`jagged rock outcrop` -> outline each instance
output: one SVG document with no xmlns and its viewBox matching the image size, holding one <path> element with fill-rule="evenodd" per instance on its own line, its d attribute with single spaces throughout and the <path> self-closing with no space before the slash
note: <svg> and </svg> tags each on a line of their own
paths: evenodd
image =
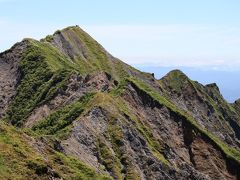
<svg viewBox="0 0 240 180">
<path fill-rule="evenodd" d="M 231 105 L 235 108 L 235 110 L 240 116 L 240 99 L 239 99 L 235 101 L 234 104 Z"/>
<path fill-rule="evenodd" d="M 165 90 L 166 94 L 171 101 L 177 106 L 191 114 L 197 121 L 201 127 L 213 133 L 224 141 L 229 145 L 238 148 L 240 147 L 239 131 L 240 127 L 239 115 L 233 109 L 224 99 L 220 93 L 219 89 L 215 83 L 204 86 L 196 82 L 191 80 L 184 74 L 180 70 L 176 70 L 169 73 L 158 82 L 162 85 Z"/>
<path fill-rule="evenodd" d="M 16 92 L 16 87 L 18 82 L 20 78 L 19 65 L 23 52 L 26 49 L 27 45 L 27 40 L 24 40 L 20 43 L 18 43 L 14 45 L 11 49 L 0 54 L 0 105 L 0 118 L 2 118 L 3 117 L 8 106 Z"/>
<path fill-rule="evenodd" d="M 240 130 L 239 101 L 229 105 L 223 98 L 216 84 L 203 85 L 189 79 L 185 74 L 178 70 L 172 71 L 160 80 L 156 80 L 153 74 L 144 73 L 135 69 L 109 54 L 103 47 L 77 26 L 63 29 L 39 41 L 28 39 L 19 43 L 0 55 L 0 96 L 2 103 L 0 109 L 0 116 L 3 120 L 0 125 L 0 179 L 14 179 L 18 173 L 21 179 L 41 179 L 144 179 L 240 179 Z M 11 163 L 6 164 L 9 159 Z"/>
</svg>

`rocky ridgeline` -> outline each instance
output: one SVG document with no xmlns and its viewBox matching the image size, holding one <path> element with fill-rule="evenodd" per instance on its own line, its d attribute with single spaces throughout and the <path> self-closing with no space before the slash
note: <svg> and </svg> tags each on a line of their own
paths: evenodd
<svg viewBox="0 0 240 180">
<path fill-rule="evenodd" d="M 216 84 L 203 85 L 190 79 L 179 70 L 172 71 L 160 80 L 155 79 L 152 74 L 141 72 L 126 64 L 109 54 L 103 47 L 77 26 L 63 29 L 39 41 L 28 39 L 14 45 L 11 49 L 0 54 L 0 121 L 0 179 L 7 179 L 152 179 L 240 179 L 240 106 L 239 100 L 232 104 L 227 103 L 221 94 Z"/>
</svg>

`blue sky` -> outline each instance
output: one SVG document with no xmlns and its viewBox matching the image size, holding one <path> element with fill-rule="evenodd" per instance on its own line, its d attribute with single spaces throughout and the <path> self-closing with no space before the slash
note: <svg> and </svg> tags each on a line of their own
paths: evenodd
<svg viewBox="0 0 240 180">
<path fill-rule="evenodd" d="M 99 1 L 95 0 L 82 1 L 72 0 L 65 1 L 61 0 L 43 0 L 39 1 L 25 0 L 0 0 L 0 51 L 7 49 L 17 41 L 21 41 L 24 37 L 30 37 L 38 39 L 52 33 L 56 30 L 71 25 L 78 24 L 104 46 L 110 53 L 128 63 L 147 71 L 153 71 L 160 76 L 167 69 L 180 68 L 187 73 L 189 68 L 192 69 L 189 76 L 203 83 L 207 83 L 214 80 L 207 72 L 215 71 L 216 79 L 226 98 L 231 101 L 240 96 L 240 85 L 235 85 L 240 83 L 229 83 L 236 75 L 240 75 L 240 0 L 168 0 L 133 0 L 129 1 L 125 0 L 117 1 L 103 0 Z M 238 92 L 232 93 L 225 89 L 234 89 Z M 230 74 L 223 77 L 219 74 Z"/>
</svg>

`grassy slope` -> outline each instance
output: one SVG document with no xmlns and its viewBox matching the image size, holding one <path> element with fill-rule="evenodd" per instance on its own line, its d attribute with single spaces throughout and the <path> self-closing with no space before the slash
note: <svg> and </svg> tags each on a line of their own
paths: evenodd
<svg viewBox="0 0 240 180">
<path fill-rule="evenodd" d="M 105 135 L 107 137 L 111 140 L 111 144 L 116 155 L 114 157 L 109 149 L 108 145 L 99 137 L 99 146 L 98 146 L 102 160 L 108 170 L 113 171 L 119 179 L 122 179 L 121 172 L 121 167 L 120 162 L 124 162 L 124 166 L 126 169 L 125 175 L 127 179 L 139 179 L 139 176 L 136 170 L 131 164 L 131 162 L 128 162 L 127 152 L 122 151 L 120 147 L 124 138 L 122 127 L 127 126 L 133 129 L 135 129 L 146 138 L 147 145 L 154 156 L 164 163 L 169 164 L 162 154 L 161 150 L 161 146 L 157 140 L 153 136 L 150 129 L 145 125 L 142 124 L 140 119 L 139 119 L 134 115 L 132 114 L 130 109 L 121 97 L 115 92 L 108 94 L 102 93 L 98 93 L 95 97 L 90 103 L 90 106 L 98 106 L 104 109 L 108 112 L 108 120 L 109 118 L 108 126 L 108 130 Z M 128 119 L 124 118 L 128 115 Z"/>
<path fill-rule="evenodd" d="M 153 136 L 150 129 L 147 124 L 143 124 L 140 119 L 133 115 L 119 95 L 124 91 L 124 87 L 128 82 L 133 83 L 159 103 L 167 107 L 174 112 L 187 121 L 198 131 L 206 136 L 211 140 L 229 157 L 238 162 L 240 161 L 240 153 L 236 150 L 228 147 L 221 141 L 210 133 L 200 128 L 192 117 L 188 114 L 180 110 L 148 85 L 137 78 L 129 78 L 124 82 L 124 78 L 130 77 L 128 70 L 124 64 L 117 61 L 113 63 L 108 61 L 105 52 L 99 44 L 83 32 L 71 27 L 62 31 L 68 38 L 73 47 L 75 46 L 70 35 L 73 31 L 84 44 L 87 50 L 88 58 L 89 62 L 84 62 L 80 59 L 75 59 L 75 61 L 71 61 L 60 53 L 59 50 L 54 47 L 48 42 L 52 40 L 52 36 L 47 37 L 45 42 L 40 42 L 31 40 L 20 65 L 22 72 L 22 80 L 17 89 L 17 94 L 7 113 L 7 120 L 14 124 L 21 126 L 21 125 L 35 107 L 50 100 L 57 92 L 59 88 L 64 88 L 70 75 L 77 72 L 81 74 L 85 74 L 100 71 L 106 71 L 116 79 L 122 82 L 116 90 L 110 94 L 99 94 L 95 96 L 91 95 L 77 101 L 55 112 L 35 126 L 33 129 L 41 135 L 52 135 L 58 137 L 62 137 L 68 134 L 71 127 L 71 123 L 89 106 L 100 105 L 104 107 L 112 107 L 114 104 L 115 112 L 111 117 L 117 117 L 121 114 L 127 115 L 131 121 L 135 124 L 135 128 L 141 133 L 146 140 L 149 147 L 153 154 L 164 163 L 168 164 L 167 160 L 163 157 L 161 145 Z M 20 173 L 21 177 L 27 174 L 36 175 L 36 166 L 32 169 L 28 168 L 35 165 L 41 169 L 44 162 L 40 155 L 36 155 L 26 142 L 20 142 L 24 139 L 22 135 L 16 136 L 17 130 L 4 124 L 0 126 L 12 133 L 7 134 L 1 131 L 0 138 L 1 144 L 0 148 L 4 146 L 4 150 L 1 149 L 0 156 L 0 175 L 5 176 L 9 175 L 9 171 L 14 176 Z M 115 150 L 117 153 L 117 157 L 113 158 L 106 144 L 99 138 L 99 151 L 107 168 L 111 169 L 120 179 L 121 175 L 119 162 L 124 156 L 124 152 L 118 152 L 118 142 L 121 138 L 121 128 L 112 126 L 114 123 L 109 122 L 109 136 L 112 140 Z M 73 175 L 79 176 L 90 173 L 93 177 L 97 174 L 87 168 L 80 162 L 58 153 L 53 153 L 50 159 L 51 166 L 55 166 L 54 158 L 60 158 L 67 170 L 62 175 L 59 170 L 58 174 L 67 177 L 68 173 L 73 172 Z M 173 79 L 172 84 L 179 92 L 183 85 L 180 83 L 181 77 L 178 79 Z M 18 154 L 15 146 L 19 147 L 28 153 L 23 157 Z M 129 166 L 128 175 L 137 177 L 133 168 Z M 6 158 L 11 159 L 12 163 L 6 164 Z M 8 145 L 7 141 L 15 141 Z M 28 165 L 28 160 L 34 161 Z M 9 149 L 10 154 L 4 151 Z M 82 167 L 88 170 L 81 170 Z M 19 165 L 19 169 L 14 167 Z M 16 140 L 18 144 L 14 145 Z M 18 161 L 23 162 L 19 164 Z"/>
<path fill-rule="evenodd" d="M 33 147 L 28 144 L 29 137 L 20 130 L 18 130 L 14 127 L 0 121 L 0 179 L 46 179 L 50 176 L 49 169 L 54 170 L 50 173 L 55 177 L 61 177 L 65 179 L 103 179 L 112 179 L 107 176 L 98 174 L 92 169 L 80 161 L 70 157 L 67 157 L 64 155 L 51 149 L 45 148 L 44 152 L 40 152 L 36 151 Z"/>
<path fill-rule="evenodd" d="M 212 134 L 213 133 L 208 132 L 200 127 L 193 118 L 192 116 L 191 116 L 186 112 L 177 108 L 175 105 L 168 101 L 162 96 L 158 95 L 160 94 L 158 93 L 141 81 L 135 78 L 131 78 L 133 79 L 128 79 L 128 81 L 134 84 L 143 91 L 144 91 L 155 100 L 162 105 L 166 106 L 168 108 L 172 111 L 176 113 L 180 118 L 181 116 L 183 120 L 185 120 L 191 124 L 193 128 L 199 132 L 203 135 L 207 137 L 224 152 L 227 157 L 235 161 L 240 165 L 240 152 L 234 148 L 229 147 L 223 142 L 218 138 Z"/>
<path fill-rule="evenodd" d="M 124 101 L 115 91 L 109 94 L 105 93 L 99 93 L 87 95 L 75 102 L 54 112 L 48 117 L 39 122 L 33 129 L 37 132 L 38 135 L 50 135 L 61 139 L 68 136 L 69 132 L 71 132 L 71 122 L 76 119 L 85 114 L 92 108 L 96 106 L 100 107 L 108 111 L 108 130 L 104 136 L 111 138 L 111 145 L 112 145 L 116 155 L 112 154 L 112 153 L 104 139 L 103 140 L 100 136 L 97 144 L 100 156 L 100 160 L 105 166 L 108 171 L 113 172 L 114 176 L 122 180 L 120 160 L 121 161 L 126 158 L 126 152 L 119 151 L 119 147 L 120 143 L 123 138 L 122 126 L 129 126 L 133 129 L 137 129 L 147 141 L 147 145 L 154 156 L 164 163 L 169 164 L 162 154 L 162 150 L 160 142 L 153 136 L 151 129 L 132 113 L 130 109 Z M 126 173 L 128 177 L 138 177 L 135 169 L 131 166 L 131 162 L 125 165 L 127 168 Z M 117 123 L 114 121 L 119 118 L 121 121 Z M 128 116 L 128 120 L 125 119 L 125 116 Z M 62 124 L 67 125 L 62 127 Z M 77 116 L 71 116 L 75 114 Z"/>
<path fill-rule="evenodd" d="M 131 69 L 132 71 L 136 71 L 135 69 L 114 58 L 114 60 L 108 58 L 111 57 L 102 46 L 89 35 L 80 28 L 76 26 L 72 26 L 64 29 L 60 31 L 56 31 L 52 36 L 48 36 L 41 41 L 45 42 L 49 42 L 53 44 L 54 36 L 58 35 L 64 37 L 64 43 L 69 45 L 75 54 L 72 60 L 69 60 L 74 63 L 74 67 L 82 74 L 87 74 L 96 72 L 100 71 L 104 71 L 112 75 L 116 79 L 120 79 L 128 75 L 127 69 Z M 80 45 L 82 50 L 78 49 Z"/>
<path fill-rule="evenodd" d="M 33 40 L 29 40 L 28 46 L 20 63 L 21 77 L 21 81 L 17 89 L 17 94 L 8 110 L 6 119 L 15 125 L 21 126 L 26 118 L 27 118 L 35 107 L 47 102 L 49 100 L 53 98 L 60 88 L 64 89 L 71 74 L 78 73 L 85 75 L 91 73 L 102 71 L 108 72 L 113 77 L 118 80 L 128 76 L 125 64 L 117 60 L 113 62 L 109 60 L 104 49 L 99 44 L 83 31 L 78 28 L 70 27 L 61 31 L 66 37 L 74 48 L 74 42 L 71 36 L 72 33 L 82 42 L 87 50 L 87 66 L 85 61 L 80 59 L 73 61 L 66 57 L 54 46 L 45 40 L 40 42 Z M 50 36 L 45 39 L 51 38 Z"/>
<path fill-rule="evenodd" d="M 78 118 L 87 108 L 87 105 L 90 100 L 94 97 L 94 93 L 88 93 L 79 99 L 68 105 L 64 107 L 59 109 L 51 114 L 46 118 L 42 120 L 33 127 L 34 131 L 41 135 L 53 135 L 59 138 L 64 138 L 65 135 L 68 135 L 69 131 L 70 131 L 72 122 Z"/>
<path fill-rule="evenodd" d="M 224 120 L 224 117 L 221 111 L 220 107 L 231 114 L 236 114 L 235 110 L 231 105 L 226 102 L 222 96 L 219 91 L 214 88 L 209 88 L 208 86 L 206 87 L 202 85 L 195 81 L 190 80 L 187 76 L 180 71 L 178 70 L 174 70 L 169 73 L 162 79 L 158 81 L 161 86 L 165 86 L 170 87 L 172 91 L 173 90 L 177 91 L 178 93 L 182 93 L 183 90 L 186 84 L 189 84 L 196 93 L 201 95 L 200 99 L 202 99 L 207 103 L 208 103 L 213 107 L 214 111 L 219 118 L 219 119 Z M 215 100 L 211 97 L 210 96 L 206 90 L 207 88 L 213 93 L 216 99 Z M 168 93 L 165 93 L 166 97 L 168 97 Z M 202 115 L 206 120 L 208 118 L 203 116 L 205 115 Z"/>
<path fill-rule="evenodd" d="M 33 109 L 40 104 L 45 102 L 53 97 L 57 93 L 58 89 L 63 88 L 70 75 L 73 71 L 73 68 L 71 68 L 71 64 L 65 60 L 59 52 L 47 45 L 43 45 L 36 41 L 30 40 L 28 47 L 24 54 L 23 58 L 20 62 L 21 77 L 21 81 L 17 89 L 17 93 L 7 112 L 7 119 L 12 123 L 20 126 Z"/>
<path fill-rule="evenodd" d="M 75 29 L 70 29 L 84 42 L 87 49 L 90 66 L 88 66 L 79 59 L 73 62 L 61 54 L 59 50 L 46 41 L 41 42 L 29 39 L 28 46 L 24 53 L 22 60 L 20 61 L 21 81 L 17 89 L 17 93 L 7 112 L 6 121 L 10 122 L 14 125 L 21 126 L 24 122 L 24 121 L 36 107 L 52 99 L 61 88 L 65 88 L 68 79 L 72 73 L 79 73 L 84 75 L 98 71 L 105 71 L 109 73 L 117 79 L 121 79 L 123 77 L 128 76 L 124 64 L 116 60 L 114 65 L 110 64 L 112 68 L 118 69 L 113 74 L 113 69 L 110 68 L 106 53 L 98 43 L 85 33 L 74 28 Z M 32 128 L 38 133 L 37 137 L 41 136 L 50 135 L 54 136 L 54 138 L 64 138 L 64 136 L 68 134 L 71 128 L 71 123 L 84 111 L 86 103 L 90 100 L 93 95 L 91 93 L 69 105 L 58 110 Z M 3 171 L 6 169 L 6 172 L 14 170 L 14 165 L 10 164 L 6 167 L 5 161 L 3 161 L 4 151 L 0 151 L 2 166 L 2 170 L 0 174 L 4 174 L 9 175 Z M 28 165 L 24 162 L 19 169 L 15 169 L 17 175 L 21 169 L 25 171 L 21 175 L 26 174 L 29 169 Z M 58 155 L 68 162 L 74 163 L 74 160 L 63 155 Z M 74 169 L 81 174 L 83 173 L 73 165 L 71 165 L 70 170 Z M 62 33 L 69 33 L 69 29 L 65 29 Z M 15 157 L 11 157 L 8 155 L 11 160 L 15 161 Z M 33 162 L 34 165 L 40 162 Z M 25 153 L 30 156 L 30 150 L 29 153 Z M 47 39 L 52 38 L 50 35 Z M 11 174 L 15 177 L 14 173 Z M 24 146 L 27 146 L 25 142 Z M 69 39 L 71 41 L 70 36 Z"/>
</svg>

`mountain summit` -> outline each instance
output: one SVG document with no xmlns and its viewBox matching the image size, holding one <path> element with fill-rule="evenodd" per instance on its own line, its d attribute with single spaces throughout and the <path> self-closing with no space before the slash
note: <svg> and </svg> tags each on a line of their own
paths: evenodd
<svg viewBox="0 0 240 180">
<path fill-rule="evenodd" d="M 26 39 L 16 44 L 10 49 L 0 54 L 0 179 L 7 179 L 168 179 L 240 179 L 240 106 L 239 100 L 232 104 L 227 103 L 221 94 L 216 84 L 203 85 L 195 81 L 190 80 L 183 72 L 176 70 L 170 72 L 160 80 L 155 79 L 152 74 L 141 72 L 109 54 L 105 49 L 78 26 L 72 26 L 56 32 L 39 41 L 32 39 Z"/>
</svg>

